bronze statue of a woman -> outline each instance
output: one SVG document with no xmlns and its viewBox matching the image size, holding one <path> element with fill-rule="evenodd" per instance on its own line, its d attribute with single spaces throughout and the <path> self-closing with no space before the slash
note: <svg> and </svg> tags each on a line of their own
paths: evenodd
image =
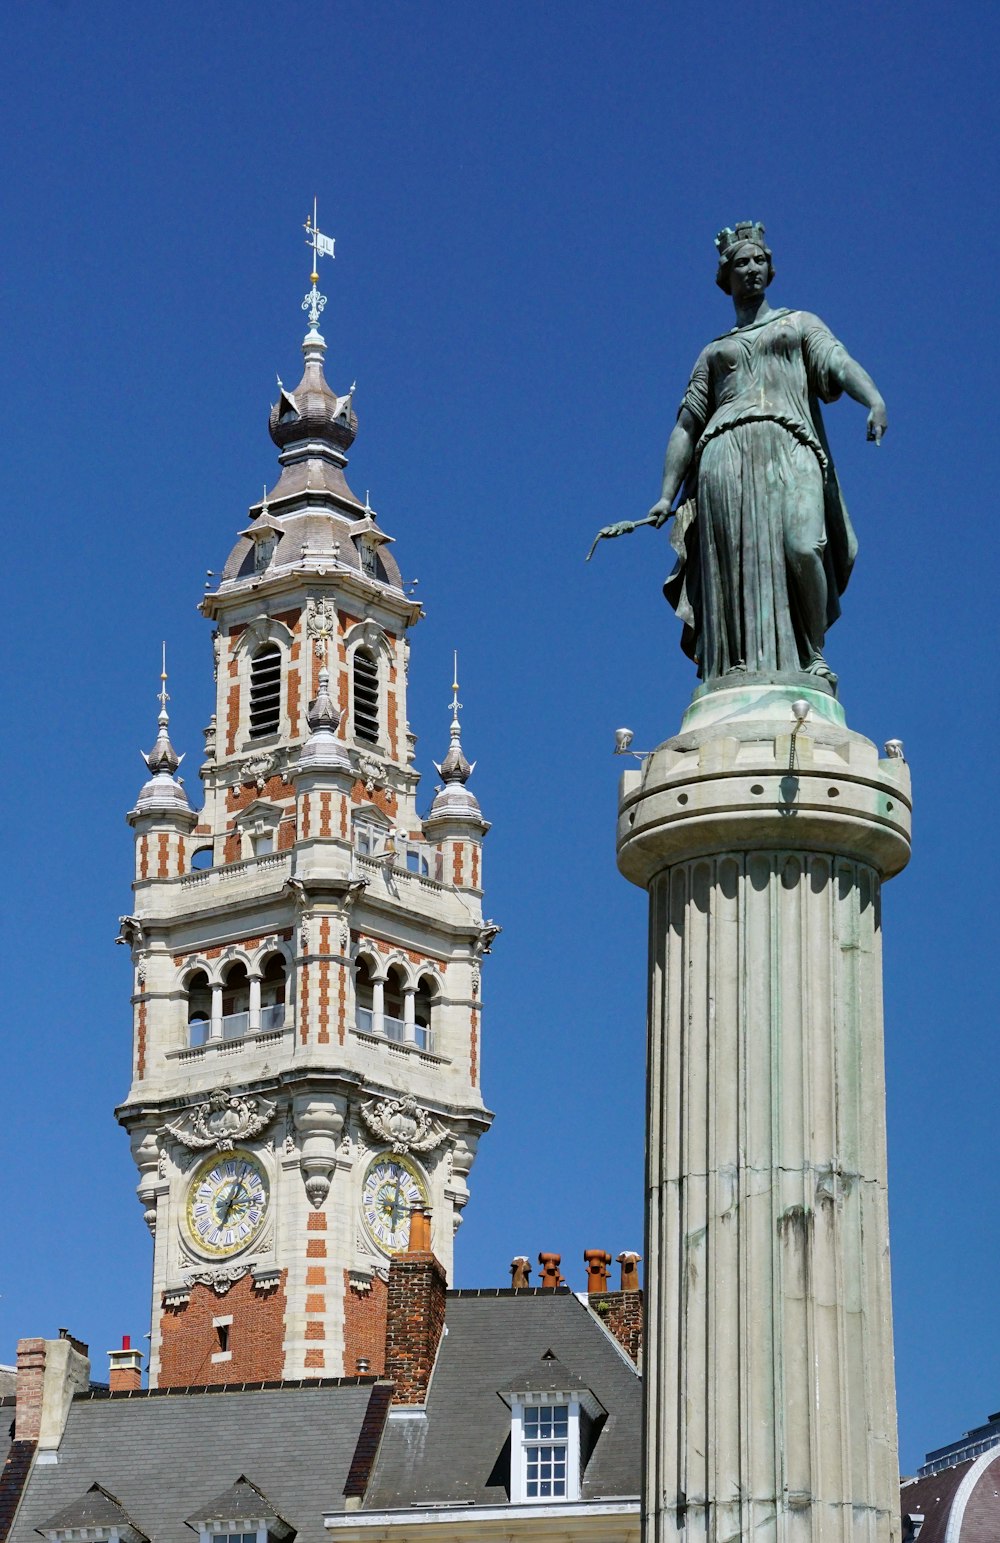
<svg viewBox="0 0 1000 1543">
<path fill-rule="evenodd" d="M 872 379 L 815 315 L 800 310 L 771 309 L 764 294 L 775 273 L 762 224 L 745 222 L 719 233 L 717 285 L 733 297 L 737 326 L 708 344 L 696 362 L 666 449 L 661 496 L 644 520 L 619 522 L 602 530 L 597 539 L 630 533 L 640 525 L 663 526 L 682 494 L 670 540 L 679 560 L 663 591 L 684 623 L 682 643 L 705 683 L 746 673 L 771 677 L 808 673 L 834 690 L 837 680 L 823 657 L 825 633 L 838 614 L 857 548 L 824 432 L 819 403 L 835 401 L 844 391 L 868 408 L 867 436 L 878 444 L 886 428 L 885 404 Z"/>
</svg>

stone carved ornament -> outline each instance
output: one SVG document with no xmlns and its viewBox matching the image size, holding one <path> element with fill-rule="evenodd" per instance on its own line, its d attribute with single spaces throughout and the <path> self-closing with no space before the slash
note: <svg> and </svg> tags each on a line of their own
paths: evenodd
<svg viewBox="0 0 1000 1543">
<path fill-rule="evenodd" d="M 195 1150 L 213 1147 L 220 1152 L 231 1150 L 237 1142 L 250 1140 L 266 1128 L 274 1116 L 276 1104 L 263 1098 L 217 1091 L 202 1103 L 185 1112 L 175 1121 L 162 1128 L 184 1145 Z"/>
<path fill-rule="evenodd" d="M 399 1099 L 369 1100 L 361 1106 L 360 1112 L 366 1124 L 375 1136 L 389 1145 L 394 1154 L 404 1154 L 411 1151 L 425 1152 L 436 1148 L 447 1136 L 447 1130 L 417 1103 L 411 1094 Z"/>
<path fill-rule="evenodd" d="M 252 784 L 262 791 L 268 779 L 277 771 L 277 759 L 274 755 L 263 752 L 258 752 L 249 756 L 239 769 L 238 780 L 233 787 Z"/>
<path fill-rule="evenodd" d="M 317 658 L 322 659 L 326 658 L 329 640 L 336 635 L 337 627 L 336 610 L 328 599 L 312 599 L 310 603 L 307 619 L 307 633 L 314 641 L 314 653 Z"/>
<path fill-rule="evenodd" d="M 248 1262 L 244 1264 L 185 1273 L 185 1284 L 192 1285 L 198 1283 L 209 1286 L 219 1295 L 225 1294 L 230 1286 L 247 1274 L 252 1268 Z"/>
</svg>

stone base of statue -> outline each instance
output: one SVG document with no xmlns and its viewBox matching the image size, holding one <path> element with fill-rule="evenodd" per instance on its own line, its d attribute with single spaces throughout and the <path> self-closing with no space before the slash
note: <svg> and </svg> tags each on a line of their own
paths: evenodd
<svg viewBox="0 0 1000 1543">
<path fill-rule="evenodd" d="M 650 894 L 647 1180 L 644 1528 L 646 1543 L 740 1540 L 768 1543 L 885 1543 L 898 1538 L 898 1479 L 888 1243 L 880 907 L 880 884 L 904 868 L 910 852 L 910 780 L 902 758 L 880 759 L 874 744 L 850 730 L 834 697 L 798 684 L 743 681 L 697 692 L 680 731 L 621 779 L 618 867 Z"/>
</svg>

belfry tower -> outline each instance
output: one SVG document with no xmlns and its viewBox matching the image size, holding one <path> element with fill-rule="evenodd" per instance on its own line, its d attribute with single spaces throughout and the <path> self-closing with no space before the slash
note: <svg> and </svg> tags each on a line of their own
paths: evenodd
<svg viewBox="0 0 1000 1543">
<path fill-rule="evenodd" d="M 158 739 L 146 759 L 150 775 L 128 817 L 135 836 L 134 912 L 121 926 L 134 958 L 132 1087 L 116 1114 L 129 1133 L 140 1176 L 138 1192 L 154 1240 L 150 1385 L 160 1387 L 355 1373 L 361 1358 L 381 1372 L 388 1260 L 407 1241 L 411 1209 L 430 1211 L 433 1249 L 448 1271 L 478 1138 L 492 1121 L 480 1093 L 480 965 L 496 931 L 482 916 L 482 844 L 488 825 L 466 784 L 472 770 L 462 751 L 455 684 L 450 748 L 439 770 L 443 784 L 422 820 L 406 701 L 409 631 L 422 613 L 404 589 L 389 537 L 348 486 L 344 471 L 357 428 L 352 391 L 340 397 L 325 382 L 320 296 L 313 273 L 303 379 L 292 392 L 281 387 L 268 424 L 282 467 L 276 485 L 251 510 L 219 582 L 200 607 L 214 626 L 216 709 L 206 733 L 202 810 L 191 809 L 169 737 L 164 671 Z"/>
</svg>

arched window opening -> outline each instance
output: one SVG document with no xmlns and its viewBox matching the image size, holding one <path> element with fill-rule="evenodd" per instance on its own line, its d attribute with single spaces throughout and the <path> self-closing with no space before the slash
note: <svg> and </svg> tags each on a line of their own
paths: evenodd
<svg viewBox="0 0 1000 1543">
<path fill-rule="evenodd" d="M 356 1026 L 359 1031 L 370 1034 L 374 1032 L 374 974 L 371 962 L 366 957 L 362 956 L 357 959 L 355 978 L 356 1008 Z"/>
<path fill-rule="evenodd" d="M 286 1005 L 286 966 L 283 956 L 279 954 L 272 954 L 266 961 L 261 983 L 261 1003 L 260 1026 L 262 1032 L 281 1029 L 284 1025 Z"/>
<path fill-rule="evenodd" d="M 212 845 L 200 847 L 192 854 L 190 866 L 192 871 L 201 871 L 213 867 L 213 850 Z"/>
<path fill-rule="evenodd" d="M 278 732 L 280 721 L 281 667 L 281 651 L 277 644 L 269 643 L 260 648 L 252 660 L 250 682 L 250 737 L 260 737 Z"/>
<path fill-rule="evenodd" d="M 211 990 L 206 972 L 199 970 L 192 974 L 187 983 L 187 1006 L 188 1042 L 191 1047 L 200 1047 L 206 1043 L 210 1034 L 211 1006 Z"/>
<path fill-rule="evenodd" d="M 433 1030 L 434 1005 L 436 993 L 436 984 L 431 978 L 423 976 L 418 983 L 414 999 L 414 1039 L 418 1048 L 428 1051 L 433 1048 L 432 1036 Z"/>
<path fill-rule="evenodd" d="M 246 1034 L 249 1027 L 249 980 L 246 967 L 241 961 L 230 966 L 224 980 L 222 996 L 222 1035 L 225 1040 L 239 1038 Z"/>
<path fill-rule="evenodd" d="M 374 657 L 366 648 L 356 648 L 353 658 L 354 713 L 354 733 L 357 738 L 373 744 L 379 741 L 379 683 L 377 662 Z"/>
<path fill-rule="evenodd" d="M 392 967 L 388 972 L 385 985 L 384 1000 L 384 1031 L 386 1038 L 402 1043 L 405 1038 L 403 974 L 397 967 Z"/>
</svg>

